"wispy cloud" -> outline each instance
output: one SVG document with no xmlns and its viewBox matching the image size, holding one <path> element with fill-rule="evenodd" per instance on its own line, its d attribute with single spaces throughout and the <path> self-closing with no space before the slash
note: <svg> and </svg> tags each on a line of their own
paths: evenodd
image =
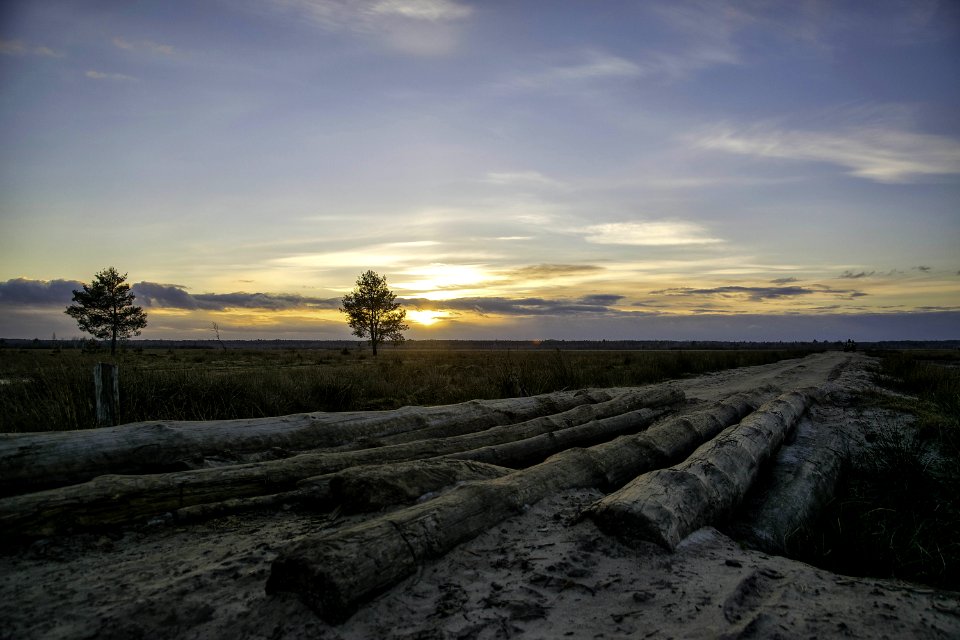
<svg viewBox="0 0 960 640">
<path fill-rule="evenodd" d="M 693 296 L 747 297 L 750 301 L 757 301 L 820 294 L 825 294 L 844 297 L 850 299 L 866 296 L 866 293 L 853 290 L 839 290 L 821 287 L 784 286 L 776 287 L 732 286 L 723 286 L 711 288 L 690 288 L 684 287 L 664 289 L 650 292 L 652 295 Z"/>
<path fill-rule="evenodd" d="M 524 188 L 549 187 L 555 188 L 565 186 L 562 182 L 551 178 L 537 171 L 519 171 L 517 172 L 489 172 L 483 180 L 486 183 L 501 186 L 506 186 Z"/>
<path fill-rule="evenodd" d="M 592 274 L 603 271 L 603 267 L 595 265 L 551 264 L 539 264 L 527 266 L 512 270 L 506 273 L 509 277 L 519 279 L 538 279 L 564 277 L 578 275 Z"/>
<path fill-rule="evenodd" d="M 740 128 L 727 127 L 719 128 L 699 138 L 695 143 L 702 148 L 768 158 L 829 163 L 847 168 L 849 174 L 876 182 L 891 183 L 909 182 L 925 176 L 960 174 L 960 141 L 953 138 L 878 126 L 850 127 L 835 132 L 819 131 L 785 130 L 767 126 Z"/>
<path fill-rule="evenodd" d="M 389 15 L 397 15 L 407 18 L 419 20 L 436 21 L 458 20 L 469 17 L 473 11 L 471 7 L 449 0 L 384 0 L 374 4 L 370 11 L 374 14 Z"/>
<path fill-rule="evenodd" d="M 469 297 L 455 298 L 441 301 L 417 299 L 406 299 L 401 301 L 406 305 L 453 311 L 473 312 L 479 315 L 540 316 L 558 316 L 630 313 L 616 310 L 611 306 L 622 300 L 623 296 L 615 294 L 592 294 L 577 298 L 551 298 L 533 297 L 517 298 L 495 297 Z"/>
<path fill-rule="evenodd" d="M 741 55 L 735 41 L 738 32 L 753 23 L 753 18 L 745 12 L 734 8 L 730 3 L 706 2 L 662 2 L 651 5 L 652 12 L 665 26 L 674 32 L 679 46 L 669 50 L 660 50 L 650 53 L 641 63 L 647 72 L 677 77 L 715 66 L 741 63 Z"/>
<path fill-rule="evenodd" d="M 347 31 L 375 38 L 378 43 L 385 44 L 396 50 L 413 55 L 440 55 L 448 53 L 456 48 L 459 42 L 459 32 L 456 26 L 472 15 L 473 9 L 468 5 L 452 0 L 273 0 L 268 4 L 276 10 L 293 14 L 326 30 Z"/>
<path fill-rule="evenodd" d="M 598 244 L 652 246 L 691 245 L 719 244 L 723 240 L 709 236 L 707 230 L 699 224 L 681 221 L 639 221 L 635 222 L 620 222 L 591 225 L 583 230 L 586 242 Z"/>
<path fill-rule="evenodd" d="M 20 40 L 0 40 L 0 54 L 22 56 L 29 55 L 45 57 L 58 58 L 63 57 L 63 54 L 46 46 L 38 45 L 29 45 Z"/>
<path fill-rule="evenodd" d="M 138 82 L 140 78 L 118 73 L 107 73 L 94 70 L 88 70 L 84 75 L 88 78 L 95 80 L 104 81 L 131 82 Z"/>
<path fill-rule="evenodd" d="M 534 89 L 561 88 L 578 85 L 584 82 L 644 76 L 645 71 L 637 64 L 619 56 L 594 50 L 580 52 L 574 59 L 548 67 L 545 69 L 516 75 L 500 85 L 510 89 Z"/>
<path fill-rule="evenodd" d="M 148 40 L 131 41 L 120 37 L 115 37 L 111 42 L 118 48 L 129 51 L 142 51 L 158 55 L 171 56 L 175 55 L 176 51 L 174 47 L 170 45 L 163 44 Z"/>
<path fill-rule="evenodd" d="M 866 272 L 866 271 L 855 272 L 848 270 L 842 273 L 839 277 L 843 279 L 860 279 L 869 277 L 874 275 L 875 271 Z"/>
</svg>

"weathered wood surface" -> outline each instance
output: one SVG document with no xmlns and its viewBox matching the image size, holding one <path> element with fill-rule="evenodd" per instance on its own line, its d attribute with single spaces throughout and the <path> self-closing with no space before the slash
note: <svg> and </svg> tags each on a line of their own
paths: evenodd
<svg viewBox="0 0 960 640">
<path fill-rule="evenodd" d="M 682 391 L 653 387 L 624 394 L 606 402 L 579 407 L 554 415 L 535 418 L 519 424 L 494 427 L 481 432 L 445 438 L 437 438 L 369 449 L 307 453 L 277 460 L 179 472 L 144 475 L 103 475 L 84 483 L 0 499 L 0 533 L 9 536 L 33 536 L 86 528 L 98 528 L 132 522 L 194 506 L 292 491 L 300 480 L 362 465 L 381 464 L 436 457 L 573 427 L 592 416 L 616 413 L 637 406 L 668 406 L 684 400 Z M 649 424 L 650 415 L 630 414 L 638 428 Z M 617 433 L 625 427 L 621 420 L 610 423 Z"/>
<path fill-rule="evenodd" d="M 353 467 L 339 472 L 300 480 L 294 490 L 268 495 L 238 498 L 184 507 L 171 513 L 177 522 L 191 522 L 250 510 L 284 506 L 305 506 L 320 510 L 332 509 L 338 513 L 374 511 L 387 507 L 407 504 L 430 497 L 434 494 L 459 483 L 499 477 L 512 473 L 512 469 L 474 461 L 443 458 Z"/>
<path fill-rule="evenodd" d="M 616 488 L 642 472 L 681 458 L 706 438 L 741 419 L 753 409 L 750 397 L 738 396 L 686 416 L 666 420 L 637 435 L 622 437 L 587 449 L 569 448 L 536 465 L 496 479 L 465 484 L 428 502 L 419 504 L 325 535 L 305 538 L 283 549 L 273 564 L 267 591 L 294 591 L 325 620 L 342 623 L 361 603 L 413 573 L 424 560 L 440 556 L 459 544 L 556 491 L 581 487 Z"/>
<path fill-rule="evenodd" d="M 646 427 L 667 411 L 663 409 L 642 408 L 634 411 L 589 422 L 501 444 L 488 445 L 449 455 L 445 457 L 466 460 L 471 460 L 515 468 L 520 468 L 543 461 L 550 455 L 571 447 L 586 447 L 609 440 L 614 437 L 637 431 L 639 426 Z"/>
<path fill-rule="evenodd" d="M 175 513 L 178 517 L 192 520 L 281 504 L 305 504 L 316 509 L 337 506 L 350 511 L 372 510 L 393 504 L 402 504 L 411 500 L 397 499 L 393 503 L 381 501 L 389 494 L 377 485 L 408 481 L 403 474 L 419 472 L 418 462 L 487 462 L 491 467 L 501 453 L 507 467 L 519 468 L 523 460 L 531 464 L 571 446 L 587 446 L 645 428 L 669 410 L 664 408 L 654 409 L 645 408 L 619 415 L 599 419 L 500 445 L 493 445 L 451 454 L 396 463 L 366 464 L 298 481 L 298 489 L 262 498 L 252 497 L 230 498 L 217 503 L 208 503 L 179 508 Z M 344 492 L 338 488 L 345 486 L 338 478 L 351 478 L 355 469 L 357 474 L 377 478 L 368 495 L 361 491 Z M 562 422 L 546 419 L 537 419 L 538 426 L 558 425 Z M 583 410 L 598 405 L 570 410 L 582 414 Z M 520 429 L 511 436 L 527 433 L 526 429 Z M 399 477 L 391 479 L 391 473 L 398 473 Z M 396 451 L 388 448 L 376 451 Z M 506 430 L 497 429 L 503 436 Z M 438 485 L 428 491 L 444 486 Z"/>
<path fill-rule="evenodd" d="M 646 473 L 598 502 L 589 510 L 589 514 L 603 531 L 622 538 L 648 540 L 673 550 L 682 539 L 697 529 L 720 520 L 742 501 L 757 475 L 760 467 L 778 450 L 788 431 L 806 411 L 817 394 L 815 389 L 786 393 L 767 403 L 740 423 L 725 430 L 712 440 L 702 446 L 680 464 Z"/>
<path fill-rule="evenodd" d="M 436 458 L 384 465 L 374 465 L 350 468 L 332 475 L 329 479 L 329 495 L 328 500 L 346 513 L 374 511 L 391 506 L 407 504 L 432 497 L 438 492 L 460 483 L 497 478 L 507 475 L 514 470 L 495 465 L 467 460 Z M 316 484 L 306 481 L 299 484 L 300 491 L 307 491 Z"/>
<path fill-rule="evenodd" d="M 769 553 L 784 554 L 794 550 L 793 542 L 801 538 L 816 520 L 821 511 L 832 499 L 849 453 L 847 437 L 830 426 L 802 420 L 797 426 L 795 439 L 781 448 L 776 457 L 768 478 L 763 478 L 763 486 L 749 496 L 731 530 L 736 537 L 751 546 Z"/>
<path fill-rule="evenodd" d="M 326 413 L 318 412 L 270 418 L 197 422 L 191 421 L 154 421 L 79 431 L 0 434 L 0 496 L 82 482 L 103 474 L 140 474 L 182 470 L 202 467 L 208 458 L 238 462 L 285 456 L 297 451 L 349 445 L 360 446 L 384 437 L 395 443 L 443 434 L 450 435 L 517 423 L 540 416 L 550 416 L 578 406 L 600 403 L 635 392 L 625 389 L 559 392 L 531 397 L 494 400 L 476 400 L 458 404 L 433 407 L 406 407 L 391 411 Z"/>
</svg>

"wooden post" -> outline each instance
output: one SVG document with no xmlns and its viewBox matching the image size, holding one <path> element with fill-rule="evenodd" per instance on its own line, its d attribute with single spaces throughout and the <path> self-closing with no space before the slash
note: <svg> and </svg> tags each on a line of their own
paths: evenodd
<svg viewBox="0 0 960 640">
<path fill-rule="evenodd" d="M 110 363 L 97 363 L 94 368 L 94 374 L 97 422 L 97 426 L 113 426 L 119 424 L 119 399 L 118 366 Z"/>
</svg>

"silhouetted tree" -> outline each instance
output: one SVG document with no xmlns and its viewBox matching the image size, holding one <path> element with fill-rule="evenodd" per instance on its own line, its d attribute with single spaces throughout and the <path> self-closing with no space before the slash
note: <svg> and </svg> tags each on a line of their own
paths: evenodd
<svg viewBox="0 0 960 640">
<path fill-rule="evenodd" d="M 77 321 L 80 329 L 100 339 L 110 339 L 111 353 L 115 355 L 117 340 L 140 334 L 142 329 L 147 325 L 147 317 L 142 307 L 132 305 L 135 297 L 130 291 L 130 287 L 126 282 L 127 274 L 119 274 L 112 266 L 94 275 L 94 280 L 90 285 L 84 284 L 83 289 L 73 291 L 73 304 L 67 307 L 65 312 Z"/>
<path fill-rule="evenodd" d="M 374 355 L 377 355 L 378 344 L 387 339 L 400 343 L 405 339 L 401 332 L 410 328 L 404 322 L 405 312 L 396 301 L 396 296 L 387 286 L 386 279 L 373 271 L 369 270 L 359 276 L 353 291 L 342 298 L 342 307 L 338 310 L 348 316 L 348 321 L 354 335 L 361 337 L 369 337 Z"/>
</svg>

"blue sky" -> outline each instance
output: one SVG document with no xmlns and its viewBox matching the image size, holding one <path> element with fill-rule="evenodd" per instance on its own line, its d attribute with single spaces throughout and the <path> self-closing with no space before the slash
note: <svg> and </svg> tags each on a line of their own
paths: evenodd
<svg viewBox="0 0 960 640">
<path fill-rule="evenodd" d="M 127 273 L 150 318 L 144 337 L 209 337 L 211 321 L 231 338 L 349 338 L 336 304 L 367 268 L 385 275 L 410 312 L 413 338 L 804 339 L 960 338 L 960 9 L 952 2 L 475 2 L 447 0 L 210 0 L 198 2 L 5 2 L 0 13 L 0 334 L 9 338 L 79 334 L 63 311 L 74 288 L 108 265 Z"/>
</svg>

